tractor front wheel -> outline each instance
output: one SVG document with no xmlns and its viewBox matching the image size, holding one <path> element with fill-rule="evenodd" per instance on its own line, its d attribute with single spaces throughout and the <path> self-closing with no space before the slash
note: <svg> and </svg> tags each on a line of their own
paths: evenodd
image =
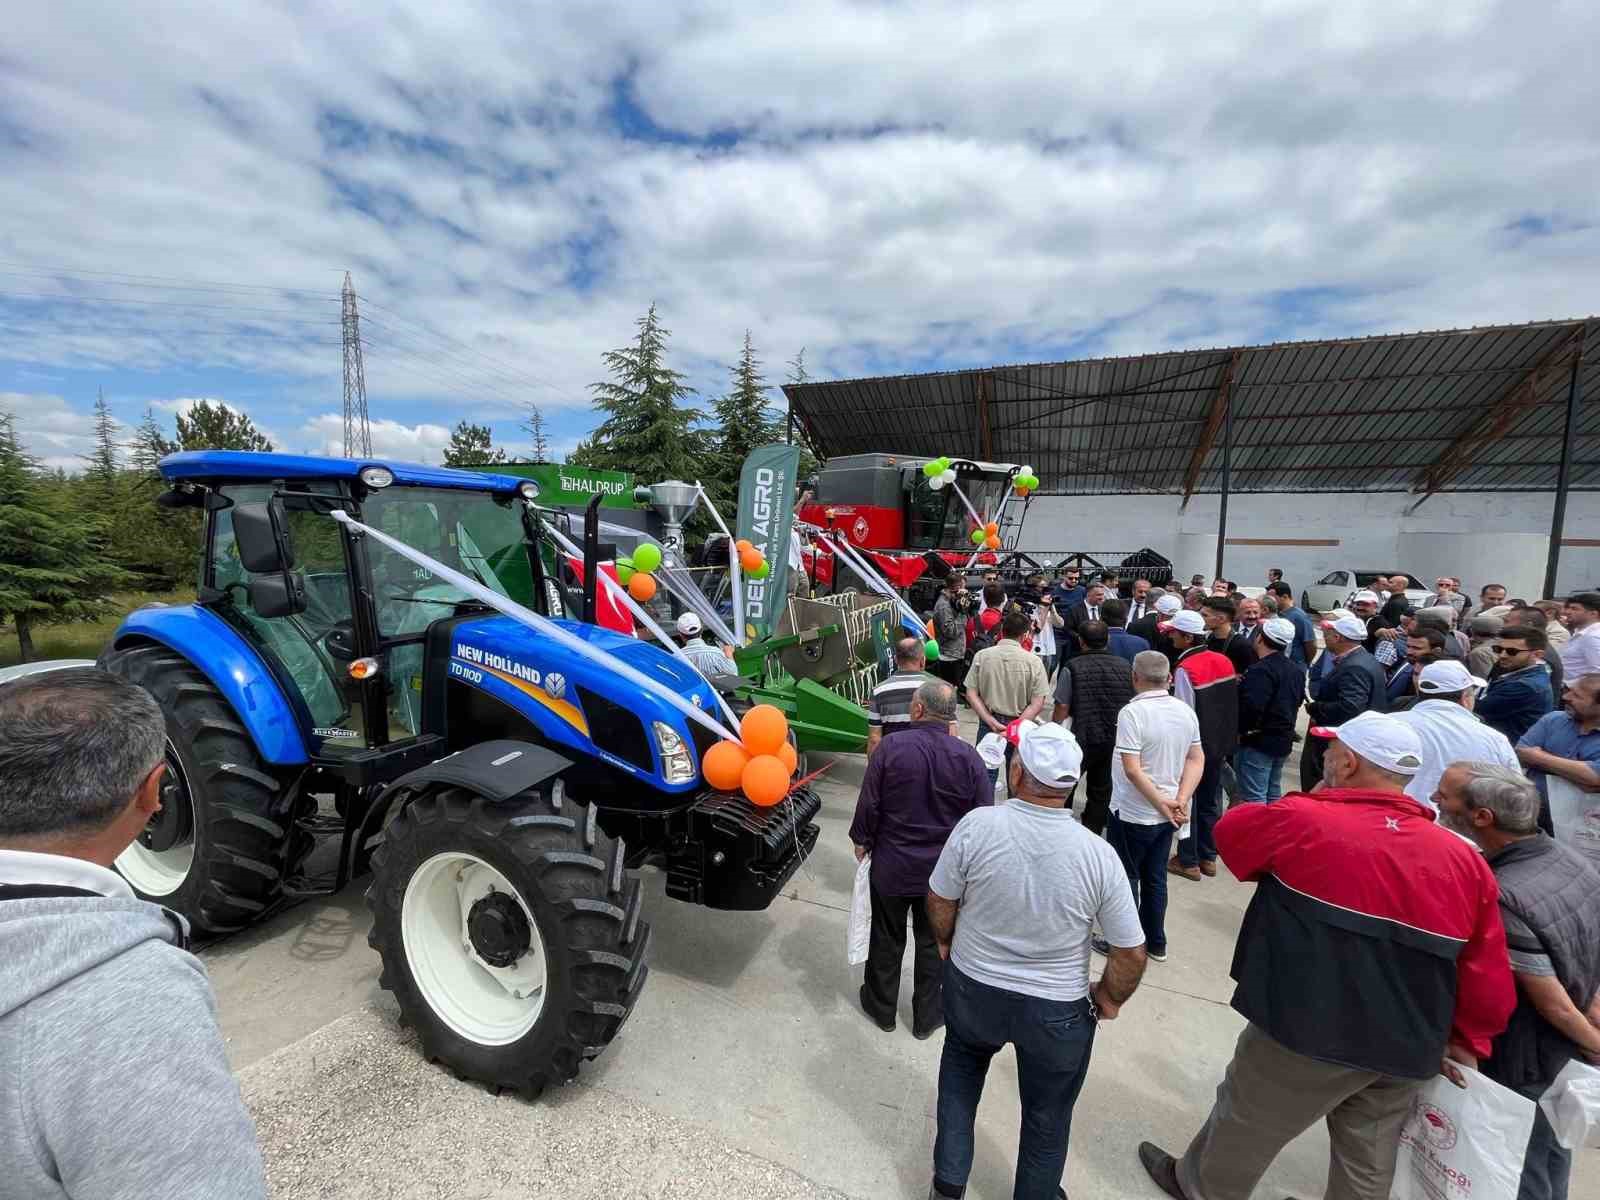
<svg viewBox="0 0 1600 1200">
<path fill-rule="evenodd" d="M 583 1061 L 599 1055 L 629 1016 L 646 979 L 649 926 L 641 921 L 640 882 L 624 870 L 624 845 L 598 831 L 594 811 L 565 800 L 558 780 L 498 803 L 453 785 L 429 785 L 414 794 L 394 818 L 373 858 L 374 878 L 366 897 L 375 919 L 369 942 L 383 958 L 380 985 L 394 993 L 404 1016 L 419 1033 L 424 1054 L 468 1078 L 535 1097 L 548 1085 L 570 1081 Z"/>
</svg>

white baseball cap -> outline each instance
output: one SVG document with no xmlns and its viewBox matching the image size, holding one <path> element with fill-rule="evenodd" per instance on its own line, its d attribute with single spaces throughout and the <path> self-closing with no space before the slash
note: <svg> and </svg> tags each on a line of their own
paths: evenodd
<svg viewBox="0 0 1600 1200">
<path fill-rule="evenodd" d="M 1470 688 L 1484 689 L 1488 686 L 1488 680 L 1471 674 L 1464 664 L 1458 660 L 1445 659 L 1425 665 L 1418 678 L 1417 688 L 1419 692 L 1438 694 L 1453 694 L 1463 692 Z"/>
<path fill-rule="evenodd" d="M 1323 629 L 1331 629 L 1346 638 L 1357 641 L 1364 641 L 1368 635 L 1366 624 L 1358 617 L 1352 614 L 1332 620 L 1325 620 L 1321 623 Z"/>
<path fill-rule="evenodd" d="M 686 636 L 694 636 L 702 633 L 703 625 L 701 620 L 694 612 L 685 612 L 678 617 L 676 623 L 676 629 L 679 634 Z"/>
<path fill-rule="evenodd" d="M 1157 628 L 1163 631 L 1176 631 L 1194 635 L 1205 632 L 1204 622 L 1199 613 L 1192 610 L 1183 610 L 1172 616 L 1170 620 L 1160 623 Z"/>
<path fill-rule="evenodd" d="M 1355 593 L 1351 599 L 1351 603 L 1365 603 L 1380 604 L 1382 599 L 1373 591 L 1363 589 Z"/>
<path fill-rule="evenodd" d="M 1262 635 L 1279 646 L 1289 646 L 1295 641 L 1296 629 L 1292 622 L 1283 618 L 1273 617 L 1262 622 L 1261 627 Z"/>
<path fill-rule="evenodd" d="M 1407 724 L 1389 715 L 1364 711 L 1337 727 L 1312 726 L 1309 731 L 1314 736 L 1337 740 L 1362 758 L 1385 770 L 1401 775 L 1413 775 L 1422 767 L 1422 744 L 1416 732 Z"/>
<path fill-rule="evenodd" d="M 1170 616 L 1182 610 L 1183 602 L 1178 596 L 1171 594 L 1164 594 L 1155 603 L 1155 607 L 1158 613 L 1164 616 Z"/>
<path fill-rule="evenodd" d="M 1081 774 L 1083 752 L 1075 736 L 1063 726 L 1052 721 L 1042 724 L 1019 720 L 1007 727 L 1006 737 L 1017 746 L 1017 752 L 1029 774 L 1048 787 L 1063 788 L 1074 784 Z"/>
</svg>

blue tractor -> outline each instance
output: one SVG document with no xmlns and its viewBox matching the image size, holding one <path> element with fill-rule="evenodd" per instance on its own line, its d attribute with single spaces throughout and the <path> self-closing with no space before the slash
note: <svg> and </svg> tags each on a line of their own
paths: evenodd
<svg viewBox="0 0 1600 1200">
<path fill-rule="evenodd" d="M 707 681 L 662 648 L 566 615 L 583 610 L 547 573 L 534 482 L 513 477 L 394 462 L 218 451 L 175 454 L 161 463 L 164 505 L 198 512 L 204 532 L 197 603 L 137 610 L 122 623 L 99 664 L 151 691 L 165 710 L 169 739 L 162 808 L 116 866 L 140 895 L 183 913 L 200 931 L 237 931 L 292 899 L 331 892 L 370 869 L 371 944 L 382 957 L 381 985 L 393 992 L 428 1055 L 465 1076 L 528 1094 L 567 1080 L 610 1042 L 629 1015 L 646 980 L 648 936 L 635 869 L 648 862 L 665 869 L 668 896 L 723 909 L 764 909 L 814 845 L 819 800 L 805 787 L 770 809 L 706 787 L 698 763 L 715 737 L 676 707 L 513 617 L 333 515 L 337 512 L 524 606 L 707 712 L 719 703 Z"/>
</svg>

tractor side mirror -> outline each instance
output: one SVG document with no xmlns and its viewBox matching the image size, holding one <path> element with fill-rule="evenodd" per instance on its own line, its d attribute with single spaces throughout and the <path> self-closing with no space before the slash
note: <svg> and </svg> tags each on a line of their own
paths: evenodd
<svg viewBox="0 0 1600 1200">
<path fill-rule="evenodd" d="M 294 615 L 305 611 L 307 602 L 304 578 L 287 569 L 252 579 L 248 585 L 248 597 L 251 608 L 261 618 L 270 619 Z"/>
<path fill-rule="evenodd" d="M 240 560 L 245 570 L 254 575 L 288 572 L 294 565 L 294 551 L 282 499 L 275 498 L 270 501 L 237 503 L 232 510 L 234 536 Z"/>
</svg>

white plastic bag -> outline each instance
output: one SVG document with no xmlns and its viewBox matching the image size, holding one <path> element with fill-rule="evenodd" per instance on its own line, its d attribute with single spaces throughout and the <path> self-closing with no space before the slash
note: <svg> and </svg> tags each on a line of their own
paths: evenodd
<svg viewBox="0 0 1600 1200">
<path fill-rule="evenodd" d="M 1555 832 L 1555 838 L 1583 855 L 1596 869 L 1600 869 L 1600 797 L 1585 791 L 1572 782 L 1553 775 L 1547 775 L 1546 782 L 1549 810 Z"/>
<path fill-rule="evenodd" d="M 1390 1200 L 1516 1200 L 1526 1148 L 1534 1120 L 1535 1102 L 1466 1067 L 1460 1067 L 1468 1086 L 1464 1089 L 1437 1075 L 1418 1092 L 1403 1128 Z"/>
<path fill-rule="evenodd" d="M 872 916 L 871 911 L 870 884 L 871 855 L 867 854 L 859 862 L 853 887 L 851 907 L 847 931 L 847 958 L 850 965 L 855 966 L 864 963 L 868 957 Z"/>
<path fill-rule="evenodd" d="M 1570 1151 L 1585 1146 L 1600 1148 L 1600 1069 L 1574 1058 L 1560 1073 L 1538 1102 L 1561 1145 Z"/>
</svg>

